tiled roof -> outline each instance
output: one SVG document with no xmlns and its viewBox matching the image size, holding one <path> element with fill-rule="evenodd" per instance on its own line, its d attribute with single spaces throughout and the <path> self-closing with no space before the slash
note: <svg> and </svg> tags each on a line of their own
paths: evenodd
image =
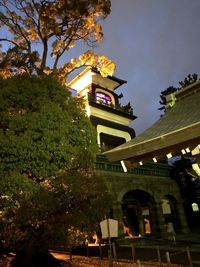
<svg viewBox="0 0 200 267">
<path fill-rule="evenodd" d="M 149 128 L 139 135 L 139 136 L 124 144 L 107 152 L 108 157 L 114 155 L 115 152 L 119 153 L 119 151 L 126 150 L 130 152 L 130 147 L 135 147 L 142 144 L 142 143 L 149 142 L 158 138 L 163 137 L 170 135 L 179 131 L 183 131 L 189 127 L 193 127 L 193 125 L 200 125 L 200 81 L 183 89 L 175 93 L 176 100 L 174 105 L 168 109 L 166 113 L 155 123 Z M 200 131 L 199 134 L 200 137 Z"/>
</svg>

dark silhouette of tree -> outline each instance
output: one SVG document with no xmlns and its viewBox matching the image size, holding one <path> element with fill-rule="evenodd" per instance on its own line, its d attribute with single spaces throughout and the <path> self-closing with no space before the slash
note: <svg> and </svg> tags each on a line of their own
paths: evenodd
<svg viewBox="0 0 200 267">
<path fill-rule="evenodd" d="M 164 110 L 162 111 L 166 112 L 167 100 L 167 96 L 173 93 L 194 83 L 198 80 L 198 76 L 195 72 L 193 75 L 189 74 L 184 80 L 179 82 L 179 85 L 182 87 L 177 87 L 171 86 L 169 87 L 165 90 L 161 92 L 160 98 L 161 100 L 159 102 L 161 106 L 158 110 Z"/>
<path fill-rule="evenodd" d="M 183 205 L 184 205 L 188 220 L 189 225 L 195 224 L 199 224 L 197 223 L 200 222 L 200 218 L 196 218 L 196 222 L 193 222 L 193 215 L 192 204 L 195 203 L 199 205 L 200 207 L 200 180 L 192 169 L 192 165 L 195 161 L 195 159 L 191 157 L 183 157 L 182 155 L 179 159 L 175 160 L 175 161 L 171 169 L 170 174 L 171 178 L 176 181 L 180 189 L 181 196 L 183 201 Z"/>
<path fill-rule="evenodd" d="M 181 88 L 187 87 L 187 86 L 196 82 L 198 78 L 198 76 L 195 72 L 194 74 L 191 75 L 190 73 L 184 80 L 179 82 L 179 83 L 181 86 Z"/>
</svg>

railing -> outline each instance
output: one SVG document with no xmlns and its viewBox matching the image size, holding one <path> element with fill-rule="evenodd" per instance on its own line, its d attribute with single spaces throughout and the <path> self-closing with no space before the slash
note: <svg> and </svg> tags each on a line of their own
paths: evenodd
<svg viewBox="0 0 200 267">
<path fill-rule="evenodd" d="M 133 116 L 133 108 L 131 106 L 130 102 L 126 105 L 122 106 L 121 104 L 116 105 L 112 104 L 111 105 L 107 105 L 102 102 L 102 103 L 96 100 L 96 98 L 91 96 L 90 94 L 88 97 L 88 99 L 89 101 L 95 103 L 109 108 L 112 109 L 118 110 L 122 112 Z"/>
<path fill-rule="evenodd" d="M 140 175 L 156 176 L 163 177 L 169 176 L 169 169 L 159 164 L 149 164 L 151 163 L 148 164 L 141 167 L 137 167 L 130 170 L 127 173 L 131 174 Z M 120 173 L 124 173 L 123 169 L 120 163 L 121 162 L 115 162 L 113 163 L 108 161 L 107 162 L 105 158 L 101 156 L 99 158 L 97 155 L 97 159 L 95 163 L 95 168 L 96 170 L 105 171 L 116 172 Z"/>
</svg>

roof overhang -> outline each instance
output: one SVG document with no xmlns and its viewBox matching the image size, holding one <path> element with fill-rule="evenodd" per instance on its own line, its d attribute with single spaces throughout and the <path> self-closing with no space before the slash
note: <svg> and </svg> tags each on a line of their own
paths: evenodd
<svg viewBox="0 0 200 267">
<path fill-rule="evenodd" d="M 189 126 L 167 134 L 135 144 L 131 144 L 131 141 L 109 151 L 105 152 L 105 156 L 106 155 L 110 161 L 116 161 L 123 160 L 127 162 L 128 166 L 132 166 L 137 164 L 142 161 L 151 161 L 154 157 L 158 159 L 166 158 L 166 155 L 170 153 L 173 155 L 181 154 L 182 149 L 190 148 L 190 150 L 194 149 L 200 142 L 200 122 L 194 124 Z"/>
<path fill-rule="evenodd" d="M 92 83 L 94 83 L 98 85 L 102 85 L 102 86 L 107 88 L 110 90 L 116 90 L 117 88 L 125 83 L 127 83 L 127 81 L 120 79 L 114 76 L 112 76 L 102 77 L 99 71 L 96 70 L 96 69 L 89 66 L 82 71 L 82 72 L 75 76 L 71 81 L 67 83 L 67 86 L 72 89 L 77 91 L 78 92 L 85 88 Z"/>
</svg>

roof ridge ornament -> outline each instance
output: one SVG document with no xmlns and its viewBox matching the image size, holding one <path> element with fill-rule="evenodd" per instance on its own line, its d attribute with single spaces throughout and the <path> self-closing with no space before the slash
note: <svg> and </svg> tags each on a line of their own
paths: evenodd
<svg viewBox="0 0 200 267">
<path fill-rule="evenodd" d="M 172 93 L 166 96 L 167 103 L 166 107 L 169 108 L 173 107 L 175 105 L 176 99 L 175 93 Z"/>
</svg>

